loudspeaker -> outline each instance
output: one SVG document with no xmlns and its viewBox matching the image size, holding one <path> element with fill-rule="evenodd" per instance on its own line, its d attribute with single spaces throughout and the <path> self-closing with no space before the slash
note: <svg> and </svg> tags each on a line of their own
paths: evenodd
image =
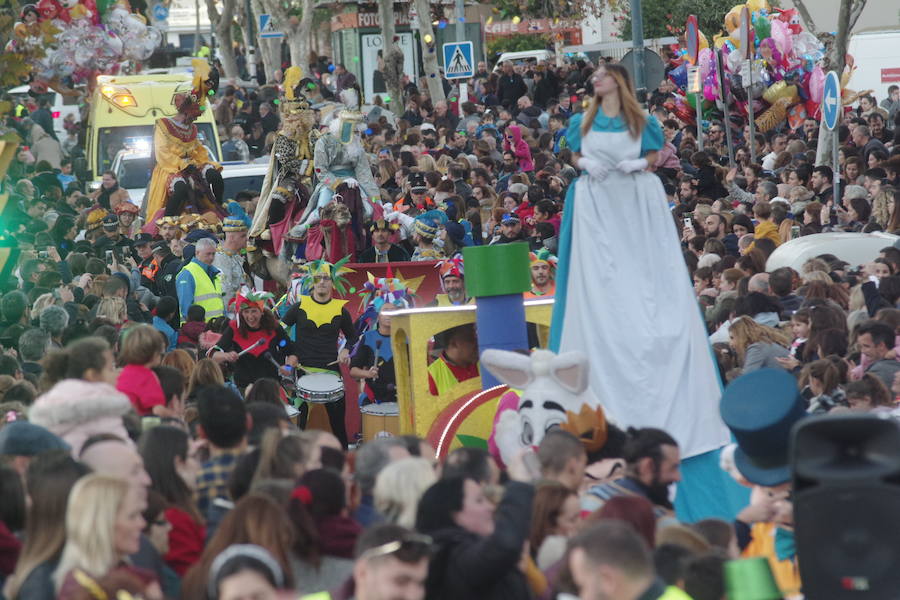
<svg viewBox="0 0 900 600">
<path fill-rule="evenodd" d="M 900 423 L 884 415 L 861 414 L 808 418 L 799 422 L 793 432 L 791 454 L 796 549 L 804 595 L 808 600 L 881 599 L 900 598 Z"/>
</svg>

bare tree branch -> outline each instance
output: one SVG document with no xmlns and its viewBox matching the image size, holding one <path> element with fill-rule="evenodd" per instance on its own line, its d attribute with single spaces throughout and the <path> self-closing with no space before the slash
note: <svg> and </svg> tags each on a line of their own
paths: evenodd
<svg viewBox="0 0 900 600">
<path fill-rule="evenodd" d="M 803 20 L 807 30 L 813 33 L 818 32 L 818 28 L 816 25 L 803 0 L 793 0 L 793 4 L 800 14 L 800 15 Z"/>
<path fill-rule="evenodd" d="M 849 19 L 848 26 L 848 31 L 852 31 L 857 21 L 864 9 L 866 5 L 866 0 L 856 0 L 852 5 L 850 9 Z"/>
</svg>

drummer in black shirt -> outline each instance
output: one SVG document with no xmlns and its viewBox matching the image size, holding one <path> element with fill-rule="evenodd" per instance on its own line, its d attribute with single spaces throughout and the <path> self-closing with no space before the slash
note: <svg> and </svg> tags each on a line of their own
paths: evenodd
<svg viewBox="0 0 900 600">
<path fill-rule="evenodd" d="M 298 303 L 289 308 L 282 320 L 283 324 L 289 328 L 295 326 L 295 347 L 301 367 L 311 367 L 339 372 L 339 365 L 350 365 L 349 349 L 358 341 L 352 318 L 346 307 L 347 301 L 332 297 L 336 287 L 339 293 L 343 293 L 343 274 L 345 259 L 333 265 L 323 260 L 314 261 L 307 264 L 302 287 L 303 292 L 311 291 L 310 295 L 301 295 Z M 333 434 L 347 447 L 347 435 L 344 421 L 346 402 L 344 396 L 339 401 L 325 404 Z M 309 409 L 305 403 L 300 408 L 300 424 L 305 424 Z M 338 339 L 342 332 L 346 341 L 345 346 L 338 352 Z"/>
<path fill-rule="evenodd" d="M 262 378 L 278 379 L 279 365 L 297 366 L 298 360 L 294 342 L 290 340 L 272 312 L 266 307 L 266 303 L 272 299 L 271 293 L 250 291 L 237 293 L 233 301 L 236 317 L 229 324 L 210 357 L 218 363 L 233 363 L 235 383 L 242 392 L 250 383 Z"/>
</svg>

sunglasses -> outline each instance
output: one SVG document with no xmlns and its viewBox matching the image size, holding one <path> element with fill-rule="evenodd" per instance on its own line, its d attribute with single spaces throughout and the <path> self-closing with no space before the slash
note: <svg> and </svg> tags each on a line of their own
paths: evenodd
<svg viewBox="0 0 900 600">
<path fill-rule="evenodd" d="M 412 562 L 417 561 L 430 553 L 432 549 L 432 538 L 428 536 L 414 533 L 408 533 L 399 539 L 369 549 L 363 552 L 359 558 L 365 560 L 391 555 L 396 555 L 398 559 L 404 562 Z"/>
</svg>

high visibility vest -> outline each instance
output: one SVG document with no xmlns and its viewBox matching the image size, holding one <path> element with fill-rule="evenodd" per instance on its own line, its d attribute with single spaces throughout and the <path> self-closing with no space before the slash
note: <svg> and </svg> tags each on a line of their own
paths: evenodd
<svg viewBox="0 0 900 600">
<path fill-rule="evenodd" d="M 331 596 L 329 592 L 325 591 L 301 596 L 299 600 L 331 600 Z"/>
<path fill-rule="evenodd" d="M 439 396 L 444 394 L 449 391 L 452 387 L 459 383 L 459 381 L 441 355 L 428 366 L 428 371 L 435 383 Z"/>
<path fill-rule="evenodd" d="M 201 306 L 205 309 L 207 321 L 224 315 L 224 304 L 221 285 L 221 273 L 211 280 L 204 268 L 194 261 L 190 261 L 183 269 L 189 272 L 193 276 L 195 285 L 193 303 Z"/>
</svg>

